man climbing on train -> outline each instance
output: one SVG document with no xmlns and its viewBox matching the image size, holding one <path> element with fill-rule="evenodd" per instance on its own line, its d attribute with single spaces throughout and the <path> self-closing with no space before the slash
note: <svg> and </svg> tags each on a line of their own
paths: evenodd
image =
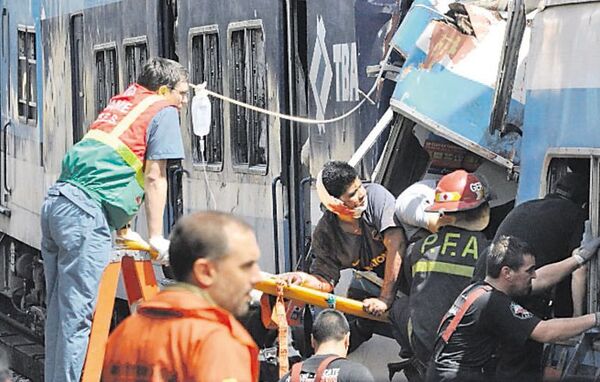
<svg viewBox="0 0 600 382">
<path fill-rule="evenodd" d="M 396 283 L 403 256 L 406 248 L 404 232 L 394 218 L 395 200 L 392 194 L 381 185 L 372 183 L 363 184 L 354 168 L 345 162 L 331 161 L 326 164 L 318 176 L 316 185 L 319 198 L 326 210 L 317 225 L 313 234 L 312 251 L 314 259 L 310 267 L 309 274 L 302 272 L 291 272 L 280 276 L 287 282 L 331 293 L 340 278 L 340 270 L 351 268 L 375 272 L 383 281 L 379 295 L 370 295 L 357 287 L 355 278 L 349 288 L 348 297 L 363 300 L 364 310 L 374 315 L 381 315 L 391 307 L 396 295 Z M 350 351 L 354 350 L 363 342 L 369 339 L 381 323 L 366 319 L 351 319 Z M 389 336 L 389 326 L 386 325 L 385 330 Z"/>
<path fill-rule="evenodd" d="M 45 381 L 79 381 L 87 348 L 89 334 L 101 276 L 109 261 L 112 245 L 111 232 L 127 225 L 136 214 L 144 198 L 150 245 L 159 253 L 157 260 L 161 263 L 167 263 L 169 241 L 163 237 L 163 216 L 167 192 L 166 163 L 168 159 L 181 159 L 184 155 L 179 119 L 179 109 L 187 102 L 188 86 L 188 71 L 176 61 L 154 57 L 146 63 L 136 83 L 131 84 L 124 92 L 113 97 L 91 126 L 85 137 L 68 151 L 63 160 L 60 178 L 49 190 L 41 211 L 42 249 L 47 295 L 47 316 L 45 330 Z"/>
</svg>

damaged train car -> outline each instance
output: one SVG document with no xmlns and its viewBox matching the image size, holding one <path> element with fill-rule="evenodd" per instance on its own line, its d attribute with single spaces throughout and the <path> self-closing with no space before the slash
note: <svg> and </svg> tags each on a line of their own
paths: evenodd
<svg viewBox="0 0 600 382">
<path fill-rule="evenodd" d="M 329 158 L 346 158 L 367 135 L 379 116 L 376 93 L 366 97 L 362 93 L 373 86 L 374 80 L 366 75 L 366 66 L 381 61 L 400 11 L 398 0 L 362 0 L 342 2 L 333 9 L 328 0 L 310 1 L 301 0 L 199 1 L 177 0 L 0 0 L 0 232 L 0 318 L 9 325 L 11 335 L 0 334 L 0 345 L 11 352 L 11 362 L 19 372 L 41 381 L 43 350 L 41 346 L 45 314 L 45 290 L 40 253 L 39 211 L 47 189 L 57 178 L 65 151 L 79 140 L 110 98 L 134 81 L 147 58 L 156 55 L 178 60 L 189 69 L 192 83 L 207 81 L 209 90 L 276 112 L 323 120 L 347 112 L 363 101 L 363 105 L 339 123 L 310 127 L 250 111 L 213 99 L 211 131 L 203 143 L 192 132 L 190 110 L 181 112 L 186 160 L 169 165 L 169 196 L 165 227 L 170 227 L 181 214 L 206 208 L 234 212 L 255 227 L 263 254 L 260 266 L 269 273 L 290 270 L 304 251 L 310 236 L 310 174 Z M 374 166 L 377 149 L 364 160 L 365 166 Z M 132 224 L 143 232 L 143 215 Z M 127 314 L 126 304 L 116 311 Z"/>
<path fill-rule="evenodd" d="M 597 235 L 600 221 L 600 140 L 598 100 L 599 80 L 593 69 L 600 59 L 598 2 L 594 1 L 544 0 L 539 4 L 516 1 L 356 0 L 338 1 L 333 8 L 330 0 L 246 0 L 242 1 L 178 0 L 0 0 L 0 294 L 3 320 L 25 332 L 26 342 L 18 346 L 0 334 L 0 346 L 11 349 L 22 373 L 40 381 L 43 350 L 39 345 L 45 316 L 44 281 L 40 256 L 39 211 L 46 191 L 59 175 L 61 159 L 68 148 L 79 140 L 109 98 L 133 82 L 147 58 L 158 55 L 178 60 L 190 70 L 192 83 L 207 82 L 211 91 L 272 111 L 319 120 L 346 116 L 332 123 L 303 124 L 269 116 L 213 99 L 211 133 L 202 141 L 192 133 L 190 110 L 182 111 L 186 159 L 169 167 L 169 201 L 165 227 L 170 227 L 180 215 L 198 210 L 215 209 L 233 212 L 248 221 L 257 231 L 264 270 L 277 273 L 293 269 L 309 257 L 311 229 L 322 213 L 311 182 L 326 160 L 350 160 L 367 180 L 384 184 L 395 196 L 418 179 L 438 177 L 459 167 L 480 173 L 495 191 L 489 236 L 514 204 L 547 194 L 559 175 L 572 170 L 590 173 L 590 217 Z M 593 332 L 580 341 L 553 347 L 547 362 L 557 375 L 589 375 L 597 372 Z M 391 340 L 377 339 L 354 356 L 387 375 L 385 362 L 397 359 L 398 346 Z M 594 261 L 589 278 L 589 311 L 598 311 L 598 264 Z M 142 231 L 143 215 L 133 223 Z"/>
</svg>

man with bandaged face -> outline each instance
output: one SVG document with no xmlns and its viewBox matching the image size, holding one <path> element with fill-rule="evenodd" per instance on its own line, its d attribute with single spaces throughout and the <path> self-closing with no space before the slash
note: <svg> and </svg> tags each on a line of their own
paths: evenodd
<svg viewBox="0 0 600 382">
<path fill-rule="evenodd" d="M 375 272 L 383 281 L 379 295 L 360 295 L 351 283 L 347 297 L 363 299 L 365 312 L 380 316 L 389 309 L 396 295 L 396 282 L 404 253 L 406 248 L 404 232 L 394 217 L 395 197 L 380 184 L 362 184 L 354 168 L 345 162 L 333 161 L 327 163 L 317 177 L 317 192 L 320 200 L 326 210 L 319 221 L 313 234 L 312 249 L 314 260 L 311 265 L 309 274 L 302 272 L 292 272 L 280 276 L 289 283 L 303 286 L 330 293 L 339 280 L 341 270 L 351 268 Z M 350 320 L 351 332 L 350 347 L 351 351 L 372 336 L 375 322 L 364 319 Z"/>
</svg>

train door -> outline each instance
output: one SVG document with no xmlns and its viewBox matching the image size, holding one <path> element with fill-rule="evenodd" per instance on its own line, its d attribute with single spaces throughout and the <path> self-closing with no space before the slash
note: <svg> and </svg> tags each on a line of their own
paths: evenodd
<svg viewBox="0 0 600 382">
<path fill-rule="evenodd" d="M 310 209 L 310 189 L 311 179 L 308 167 L 302 163 L 301 154 L 303 144 L 308 141 L 308 130 L 302 125 L 291 122 L 282 122 L 285 128 L 282 132 L 281 141 L 283 166 L 282 173 L 284 188 L 283 198 L 285 202 L 285 215 L 289 218 L 285 221 L 289 227 L 284 231 L 289 233 L 289 246 L 286 250 L 290 256 L 286 267 L 293 269 L 304 264 L 297 264 L 303 258 L 310 244 L 310 214 L 304 212 Z M 287 48 L 287 83 L 288 107 L 291 115 L 308 115 L 307 94 L 308 57 L 307 40 L 307 2 L 303 0 L 286 2 Z"/>
<path fill-rule="evenodd" d="M 6 207 L 5 196 L 8 185 L 6 181 L 7 154 L 6 145 L 6 133 L 11 125 L 10 86 L 11 73 L 10 56 L 11 52 L 10 39 L 10 24 L 9 12 L 7 8 L 2 7 L 0 19 L 0 141 L 2 144 L 0 147 L 0 213 L 10 216 L 10 210 Z"/>
<path fill-rule="evenodd" d="M 174 60 L 179 61 L 178 53 L 176 49 L 175 30 L 177 15 L 177 0 L 159 0 L 157 29 L 158 56 L 168 58 Z M 165 216 L 165 227 L 168 231 L 183 214 L 183 191 L 182 180 L 185 172 L 183 168 L 180 160 L 169 160 L 167 168 L 168 185 L 167 206 Z"/>
</svg>

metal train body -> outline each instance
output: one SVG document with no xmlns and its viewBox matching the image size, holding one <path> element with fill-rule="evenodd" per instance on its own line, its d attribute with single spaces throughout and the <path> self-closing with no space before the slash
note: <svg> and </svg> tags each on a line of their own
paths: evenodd
<svg viewBox="0 0 600 382">
<path fill-rule="evenodd" d="M 12 301 L 26 326 L 39 335 L 43 327 L 44 286 L 40 254 L 39 212 L 46 191 L 59 176 L 63 154 L 83 136 L 109 98 L 134 81 L 147 57 L 158 56 L 176 59 L 189 69 L 193 83 L 208 82 L 208 89 L 273 111 L 322 119 L 341 114 L 356 105 L 361 97 L 358 89 L 366 91 L 374 81 L 365 77 L 365 67 L 382 59 L 387 30 L 396 0 L 341 1 L 333 8 L 328 0 L 314 1 L 247 0 L 241 1 L 143 0 L 0 0 L 0 121 L 2 127 L 0 165 L 0 294 Z M 378 118 L 378 107 L 367 103 L 360 111 L 333 125 L 306 126 L 262 115 L 213 99 L 213 123 L 204 143 L 192 133 L 190 109 L 184 108 L 181 114 L 186 160 L 169 165 L 169 199 L 165 222 L 167 232 L 179 215 L 198 210 L 215 209 L 232 212 L 249 222 L 255 229 L 262 250 L 261 267 L 270 272 L 290 270 L 305 247 L 305 238 L 310 236 L 310 193 L 310 175 L 329 158 L 347 159 Z M 144 235 L 144 213 L 134 220 L 133 227 Z M 375 155 L 364 160 L 366 170 L 375 164 Z"/>
<path fill-rule="evenodd" d="M 261 267 L 268 272 L 290 271 L 305 254 L 312 226 L 320 214 L 318 201 L 311 192 L 311 180 L 328 159 L 349 160 L 389 105 L 396 113 L 387 138 L 380 138 L 358 164 L 362 176 L 380 182 L 397 195 L 404 187 L 424 176 L 436 176 L 454 166 L 465 166 L 468 151 L 488 166 L 491 186 L 499 191 L 502 202 L 517 198 L 518 203 L 545 194 L 558 175 L 567 170 L 569 156 L 590 167 L 590 213 L 596 229 L 599 221 L 600 169 L 597 90 L 598 78 L 592 67 L 598 62 L 598 1 L 548 0 L 530 20 L 521 44 L 520 37 L 505 51 L 502 37 L 492 44 L 494 61 L 483 74 L 469 67 L 449 69 L 454 60 L 427 61 L 427 47 L 433 39 L 423 33 L 432 21 L 441 18 L 440 11 L 430 12 L 440 1 L 417 0 L 393 39 L 388 33 L 404 15 L 402 2 L 394 0 L 337 0 L 334 7 L 331 0 L 254 0 L 232 1 L 194 0 L 0 0 L 0 232 L 0 294 L 22 313 L 24 325 L 39 334 L 43 321 L 44 289 L 39 252 L 40 239 L 39 212 L 46 190 L 57 179 L 64 152 L 80 138 L 111 95 L 123 90 L 137 74 L 145 58 L 156 55 L 176 59 L 190 70 L 192 83 L 207 81 L 210 90 L 278 112 L 320 119 L 338 116 L 355 107 L 374 82 L 365 75 L 367 66 L 377 64 L 384 57 L 388 43 L 398 52 L 403 68 L 385 77 L 394 79 L 370 96 L 375 102 L 366 102 L 356 113 L 336 123 L 310 126 L 252 113 L 213 99 L 213 124 L 204 144 L 192 134 L 189 109 L 181 113 L 186 160 L 169 166 L 170 188 L 166 228 L 183 213 L 214 208 L 235 213 L 255 227 L 262 252 Z M 509 57 L 515 70 L 508 89 L 494 99 L 499 63 Z M 598 309 L 597 263 L 590 276 L 590 309 Z M 466 94 L 477 100 L 470 108 L 458 101 Z M 133 223 L 138 231 L 145 231 L 142 214 Z M 510 32 L 515 27 L 507 22 L 501 29 Z M 461 86 L 461 75 L 469 80 L 469 87 Z M 518 127 L 509 131 L 502 124 L 508 122 Z"/>
</svg>

